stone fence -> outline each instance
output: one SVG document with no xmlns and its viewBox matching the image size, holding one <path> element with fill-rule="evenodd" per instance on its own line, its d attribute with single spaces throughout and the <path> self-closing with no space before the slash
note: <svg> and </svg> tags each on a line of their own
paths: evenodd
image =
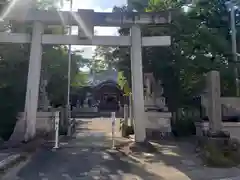
<svg viewBox="0 0 240 180">
<path fill-rule="evenodd" d="M 36 135 L 41 134 L 46 134 L 50 133 L 54 131 L 54 124 L 55 118 L 59 118 L 59 112 L 54 112 L 54 111 L 52 112 L 37 112 L 36 127 Z M 24 117 L 24 113 L 22 112 L 20 112 L 18 116 L 18 121 L 22 121 L 22 120 Z"/>
<path fill-rule="evenodd" d="M 212 132 L 217 132 L 222 130 L 230 133 L 231 138 L 238 139 L 240 142 L 240 122 L 230 122 L 222 121 L 222 117 L 227 116 L 239 116 L 240 114 L 240 98 L 238 97 L 221 97 L 220 86 L 220 75 L 218 71 L 212 71 L 207 74 L 207 82 L 205 94 L 202 95 L 201 102 L 202 106 L 205 107 L 206 111 L 206 116 L 208 117 L 209 121 L 210 122 L 197 122 L 196 125 L 196 130 L 197 135 L 202 135 L 203 132 L 209 130 Z"/>
<path fill-rule="evenodd" d="M 59 110 L 53 110 L 55 111 L 41 112 L 37 112 L 36 125 L 36 133 L 37 137 L 38 135 L 42 136 L 45 135 L 49 135 L 53 134 L 54 130 L 54 122 L 56 118 L 60 118 L 60 126 L 63 125 L 63 120 L 66 118 L 62 117 L 64 116 L 60 117 L 61 114 Z M 26 127 L 26 123 L 24 117 L 24 112 L 19 112 L 14 130 L 9 140 L 9 142 L 21 142 L 25 140 Z"/>
</svg>

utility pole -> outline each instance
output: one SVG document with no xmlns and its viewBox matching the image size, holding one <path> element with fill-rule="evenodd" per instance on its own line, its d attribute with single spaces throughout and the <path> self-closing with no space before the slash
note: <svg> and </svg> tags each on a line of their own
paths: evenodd
<svg viewBox="0 0 240 180">
<path fill-rule="evenodd" d="M 240 96 L 239 81 L 238 63 L 238 58 L 236 38 L 236 29 L 235 12 L 235 8 L 233 3 L 231 2 L 229 2 L 227 7 L 231 8 L 230 9 L 230 15 L 231 31 L 231 36 L 232 46 L 232 50 L 233 60 L 235 65 L 234 70 L 235 79 L 236 89 L 236 96 L 238 97 Z"/>
<path fill-rule="evenodd" d="M 70 105 L 70 92 L 71 88 L 70 90 L 71 84 L 71 59 L 72 61 L 71 52 L 71 44 L 69 44 L 68 47 L 68 81 L 67 96 L 67 111 L 68 123 L 70 123 L 71 114 L 70 110 L 71 112 Z M 73 0 L 70 0 L 70 12 L 72 13 Z M 72 33 L 72 27 L 70 23 L 69 30 L 68 34 L 71 35 Z M 68 129 L 68 134 L 70 133 Z"/>
</svg>

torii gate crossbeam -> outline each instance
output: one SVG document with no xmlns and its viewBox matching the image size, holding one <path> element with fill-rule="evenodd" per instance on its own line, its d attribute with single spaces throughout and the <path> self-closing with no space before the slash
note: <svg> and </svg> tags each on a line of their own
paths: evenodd
<svg viewBox="0 0 240 180">
<path fill-rule="evenodd" d="M 78 35 L 58 35 L 42 34 L 41 37 L 41 41 L 40 39 L 41 44 L 66 45 L 70 44 L 77 45 L 92 45 L 101 46 L 99 45 L 106 46 L 131 46 L 131 40 L 130 36 L 94 36 L 90 39 L 79 39 Z M 30 34 L 18 33 L 14 33 L 0 32 L 0 42 L 3 43 L 30 43 L 32 42 L 32 38 Z M 170 44 L 171 40 L 169 36 L 156 36 L 152 37 L 142 37 L 142 45 L 143 47 L 152 46 L 165 46 L 169 44 Z"/>
<path fill-rule="evenodd" d="M 80 10 L 74 13 L 66 12 L 32 10 L 30 9 L 26 14 L 26 10 L 17 10 L 5 17 L 5 20 L 12 20 L 25 23 L 33 23 L 33 30 L 32 35 L 23 33 L 10 33 L 0 32 L 0 42 L 7 43 L 31 43 L 29 67 L 25 108 L 27 126 L 26 131 L 26 140 L 33 138 L 35 136 L 36 128 L 36 119 L 38 100 L 39 86 L 41 66 L 42 44 L 56 44 L 89 45 L 125 46 L 131 46 L 131 62 L 132 78 L 133 108 L 135 123 L 134 127 L 136 140 L 138 142 L 143 142 L 146 136 L 145 129 L 145 123 L 146 119 L 144 107 L 143 87 L 142 56 L 142 46 L 170 46 L 171 41 L 169 36 L 151 37 L 141 37 L 141 32 L 140 27 L 136 24 L 164 24 L 170 22 L 170 13 L 159 13 L 155 14 L 149 13 L 131 13 L 131 15 L 123 13 L 96 13 L 91 10 Z M 131 28 L 131 36 L 87 36 L 81 32 L 81 28 L 83 28 L 89 32 L 93 33 L 93 29 L 95 25 L 112 26 L 123 26 Z M 79 36 L 59 35 L 49 35 L 43 34 L 44 29 L 44 25 L 57 25 L 61 26 L 64 20 L 64 25 L 77 25 L 79 17 L 81 19 Z M 73 18 L 68 18 L 70 14 Z"/>
</svg>

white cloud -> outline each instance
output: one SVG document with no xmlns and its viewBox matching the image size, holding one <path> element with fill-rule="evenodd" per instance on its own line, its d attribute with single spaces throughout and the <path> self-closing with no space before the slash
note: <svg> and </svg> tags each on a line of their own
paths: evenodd
<svg viewBox="0 0 240 180">
<path fill-rule="evenodd" d="M 117 30 L 119 30 L 115 27 L 95 27 L 96 35 L 102 36 L 106 36 L 117 35 Z M 94 11 L 97 12 L 112 12 L 112 8 L 103 9 L 99 7 L 94 8 Z"/>
<path fill-rule="evenodd" d="M 72 9 L 74 10 L 72 11 L 77 11 L 79 9 L 92 9 L 93 5 L 94 7 L 93 3 L 93 0 L 88 0 L 81 3 L 79 3 L 79 0 L 72 0 L 73 4 Z M 70 9 L 70 2 L 65 2 L 63 7 L 62 10 L 67 11 Z"/>
<path fill-rule="evenodd" d="M 96 35 L 103 36 L 117 36 L 118 34 L 118 28 L 114 27 L 96 27 L 95 29 L 96 31 Z"/>
<path fill-rule="evenodd" d="M 103 9 L 99 6 L 97 7 L 95 7 L 94 10 L 96 12 L 112 12 L 112 8 Z"/>
</svg>

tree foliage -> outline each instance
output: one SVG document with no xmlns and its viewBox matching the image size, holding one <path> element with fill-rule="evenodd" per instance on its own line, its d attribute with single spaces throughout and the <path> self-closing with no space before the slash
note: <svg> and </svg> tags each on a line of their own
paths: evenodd
<svg viewBox="0 0 240 180">
<path fill-rule="evenodd" d="M 231 51 L 231 37 L 229 14 L 226 4 L 226 0 L 214 0 L 210 1 L 202 0 L 190 5 L 185 3 L 188 1 L 168 0 L 150 0 L 147 8 L 137 4 L 134 9 L 138 11 L 157 12 L 164 10 L 176 9 L 173 15 L 171 24 L 163 26 L 141 26 L 143 36 L 157 36 L 167 35 L 171 36 L 171 46 L 167 47 L 149 47 L 143 48 L 143 68 L 144 72 L 153 72 L 156 79 L 161 79 L 165 90 L 164 95 L 167 99 L 167 103 L 171 111 L 174 112 L 179 108 L 187 105 L 188 99 L 201 93 L 205 87 L 205 77 L 207 72 L 211 70 L 216 70 L 220 71 L 221 77 L 221 85 L 222 95 L 233 96 L 235 92 L 233 68 L 239 65 L 233 62 Z M 119 47 L 114 50 L 112 54 L 112 59 L 117 60 L 117 68 L 125 73 L 125 77 L 131 82 L 130 59 L 130 53 L 129 48 L 123 47 Z M 125 5 L 124 7 L 115 7 L 113 10 L 117 12 L 127 12 L 131 10 Z M 129 29 L 123 28 L 119 30 L 119 35 L 129 35 Z M 238 23 L 240 19 L 238 9 L 235 16 Z M 239 28 L 237 28 L 237 41 L 240 40 Z M 188 5 L 188 11 L 185 10 Z"/>
<path fill-rule="evenodd" d="M 115 58 L 113 56 L 114 48 L 107 46 L 97 46 L 95 50 L 94 58 L 96 61 L 96 59 L 102 64 L 102 68 L 109 69 L 113 68 L 116 64 Z"/>
<path fill-rule="evenodd" d="M 28 70 L 28 66 L 30 54 L 30 44 L 0 44 L 0 99 L 1 97 L 0 106 L 0 137 L 6 139 L 10 136 L 15 124 L 18 111 L 19 112 L 24 111 L 24 107 L 26 92 L 26 87 Z M 48 95 L 51 105 L 55 106 L 64 105 L 67 103 L 67 90 L 68 68 L 68 49 L 66 46 L 56 45 L 44 45 L 42 55 L 42 72 L 41 74 L 48 83 L 47 88 Z M 83 58 L 79 52 L 72 52 L 71 76 L 72 84 L 75 86 L 81 85 L 78 83 L 84 83 L 84 79 L 80 81 L 80 67 L 83 67 L 88 60 Z M 7 30 L 13 32 L 19 32 L 23 28 L 30 34 L 32 30 L 32 26 L 12 22 L 14 23 L 9 24 L 10 29 Z M 55 7 L 55 3 L 60 2 L 54 1 L 42 0 L 40 8 L 47 9 Z M 51 34 L 62 33 L 61 27 L 53 28 L 45 27 L 45 33 Z"/>
</svg>

